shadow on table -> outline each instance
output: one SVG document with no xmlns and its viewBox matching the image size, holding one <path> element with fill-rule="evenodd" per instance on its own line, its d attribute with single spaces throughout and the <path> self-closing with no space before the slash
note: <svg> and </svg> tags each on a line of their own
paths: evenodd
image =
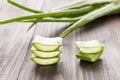
<svg viewBox="0 0 120 80">
<path fill-rule="evenodd" d="M 91 62 L 83 61 L 81 60 L 79 64 L 80 64 L 80 69 L 81 67 L 83 71 L 88 71 L 92 70 L 93 72 L 97 72 L 101 70 L 103 67 L 103 63 L 102 59 L 101 59 L 97 60 L 97 61 L 93 63 Z"/>
<path fill-rule="evenodd" d="M 58 36 L 65 30 L 70 26 L 73 24 L 71 23 L 67 25 L 63 25 L 65 26 L 59 29 L 55 30 L 55 34 L 52 34 L 54 35 L 50 34 L 51 35 L 53 35 L 50 37 L 54 37 Z"/>
<path fill-rule="evenodd" d="M 103 27 L 110 27 L 108 26 L 102 26 L 108 23 L 113 22 L 113 20 L 115 20 L 120 19 L 117 17 L 120 17 L 120 15 L 115 14 L 117 15 L 112 15 L 99 18 L 87 24 L 83 27 L 82 27 L 79 29 L 83 28 L 87 31 L 91 31 L 91 30 Z"/>
<path fill-rule="evenodd" d="M 45 66 L 36 65 L 35 72 L 35 77 L 39 79 L 36 80 L 55 80 L 55 77 L 57 73 L 57 68 L 58 64 L 53 64 L 55 65 Z"/>
</svg>

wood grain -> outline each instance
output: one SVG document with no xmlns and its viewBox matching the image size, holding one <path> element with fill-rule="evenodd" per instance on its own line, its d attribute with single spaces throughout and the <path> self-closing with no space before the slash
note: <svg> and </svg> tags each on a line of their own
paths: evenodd
<svg viewBox="0 0 120 80">
<path fill-rule="evenodd" d="M 26 32 L 27 29 L 30 24 L 26 23 L 12 23 L 4 25 L 0 25 L 0 80 L 119 80 L 120 76 L 120 15 L 112 15 L 114 16 L 109 16 L 98 19 L 90 23 L 79 29 L 78 29 L 66 37 L 63 41 L 63 46 L 64 46 L 62 55 L 61 56 L 61 61 L 57 64 L 50 66 L 40 66 L 34 63 L 30 60 L 31 54 L 30 50 L 31 46 L 31 41 L 34 35 L 38 35 L 50 37 L 54 37 L 59 36 L 60 33 L 68 27 L 70 26 L 70 23 L 38 23 L 30 32 Z M 105 45 L 105 49 L 104 53 L 98 61 L 94 63 L 90 63 L 83 61 L 81 61 L 75 58 L 75 54 L 77 54 L 77 49 L 73 43 L 77 40 L 92 40 L 95 39 L 99 40 Z M 47 0 L 14 0 L 29 7 L 45 11 L 47 11 L 51 9 L 59 6 L 69 2 L 72 2 L 74 0 L 51 0 L 53 1 Z M 6 2 L 5 0 L 1 0 L 0 3 L 0 11 L 1 9 L 0 16 L 0 20 L 18 16 L 23 15 L 31 14 L 31 13 L 26 12 L 15 7 L 7 3 Z"/>
</svg>

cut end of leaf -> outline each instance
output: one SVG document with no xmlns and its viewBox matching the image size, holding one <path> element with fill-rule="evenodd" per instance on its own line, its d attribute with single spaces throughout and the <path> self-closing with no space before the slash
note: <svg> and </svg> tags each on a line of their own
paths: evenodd
<svg viewBox="0 0 120 80">
<path fill-rule="evenodd" d="M 58 62 L 59 62 L 60 58 L 58 56 L 57 58 L 45 59 L 33 57 L 34 58 L 31 58 L 32 61 L 40 65 L 45 65 L 43 66 L 47 65 L 45 66 L 55 64 Z"/>
<path fill-rule="evenodd" d="M 85 53 L 96 53 L 101 51 L 101 49 L 102 51 L 104 47 L 103 46 L 98 40 L 93 40 L 89 41 L 76 41 L 75 43 L 80 52 Z"/>
</svg>

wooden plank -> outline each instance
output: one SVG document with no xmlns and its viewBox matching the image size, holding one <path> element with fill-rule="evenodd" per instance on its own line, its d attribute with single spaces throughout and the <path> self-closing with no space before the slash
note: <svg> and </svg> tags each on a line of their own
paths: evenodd
<svg viewBox="0 0 120 80">
<path fill-rule="evenodd" d="M 0 25 L 0 45 L 1 43 L 0 48 L 0 80 L 16 80 L 19 74 L 20 69 L 23 61 L 26 54 L 27 49 L 33 33 L 33 30 L 31 30 L 31 31 L 27 33 L 26 31 L 28 27 L 31 24 L 27 24 L 12 23 L 10 24 L 4 25 Z M 4 1 L 6 0 L 1 0 L 0 3 L 1 4 L 3 5 L 1 6 L 3 10 L 0 12 L 1 18 L 0 16 L 1 21 L 2 19 L 6 19 L 12 17 L 14 17 L 22 15 L 30 14 L 32 14 L 27 12 L 14 7 L 15 6 L 10 5 L 6 2 Z M 39 5 L 37 6 L 36 6 L 37 0 L 31 1 L 28 0 L 24 1 L 16 0 L 22 3 L 23 1 L 24 5 L 31 6 L 33 6 L 34 9 L 35 5 L 37 8 L 36 9 L 40 7 Z M 32 4 L 32 5 L 29 4 L 33 3 Z"/>
</svg>

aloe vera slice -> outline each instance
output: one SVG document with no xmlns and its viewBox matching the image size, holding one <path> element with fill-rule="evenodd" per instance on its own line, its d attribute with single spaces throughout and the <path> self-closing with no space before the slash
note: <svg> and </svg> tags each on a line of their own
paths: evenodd
<svg viewBox="0 0 120 80">
<path fill-rule="evenodd" d="M 90 54 L 80 53 L 76 55 L 77 58 L 85 61 L 94 62 L 99 59 L 99 58 L 101 55 L 103 51 L 103 50 L 95 54 Z"/>
<path fill-rule="evenodd" d="M 39 36 L 35 36 L 34 40 L 33 40 L 32 44 L 37 50 L 44 51 L 49 52 L 47 51 L 52 51 L 59 50 L 59 49 L 62 44 L 62 38 L 58 37 L 52 38 L 43 37 Z"/>
<path fill-rule="evenodd" d="M 59 62 L 60 58 L 59 57 L 47 59 L 38 58 L 36 57 L 32 57 L 31 60 L 36 63 L 40 65 L 51 65 L 56 63 Z"/>
<path fill-rule="evenodd" d="M 86 61 L 91 61 L 91 58 L 84 56 L 83 55 L 79 53 L 80 54 L 76 54 L 76 57 L 79 59 Z"/>
<path fill-rule="evenodd" d="M 76 41 L 76 45 L 80 52 L 85 53 L 96 53 L 102 51 L 104 47 L 103 46 L 100 42 L 96 40 L 91 40 L 93 41 Z"/>
<path fill-rule="evenodd" d="M 48 45 L 36 43 L 32 43 L 32 44 L 37 50 L 49 52 L 59 50 L 59 47 L 62 45 Z"/>
<path fill-rule="evenodd" d="M 60 55 L 61 51 L 48 52 L 44 52 L 35 50 L 30 51 L 36 56 L 42 58 L 51 58 L 56 57 Z"/>
<path fill-rule="evenodd" d="M 104 48 L 102 47 L 82 47 L 78 50 L 80 50 L 80 52 L 85 53 L 95 53 L 99 52 Z"/>
</svg>

